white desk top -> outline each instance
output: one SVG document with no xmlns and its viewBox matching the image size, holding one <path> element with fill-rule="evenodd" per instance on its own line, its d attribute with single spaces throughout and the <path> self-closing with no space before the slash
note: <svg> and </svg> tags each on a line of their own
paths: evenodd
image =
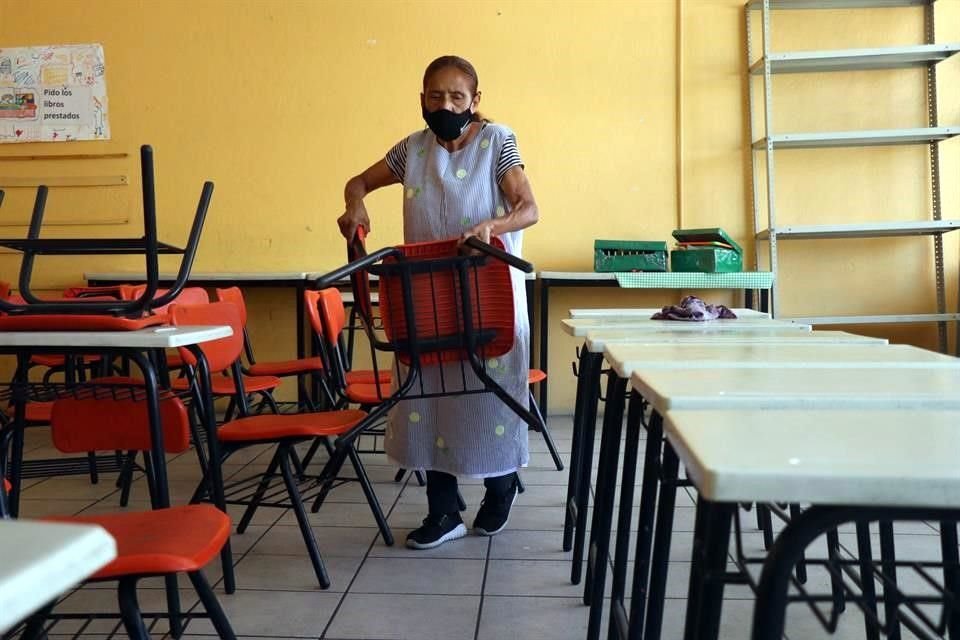
<svg viewBox="0 0 960 640">
<path fill-rule="evenodd" d="M 228 282 L 241 281 L 280 280 L 301 281 L 307 278 L 309 272 L 225 272 L 191 272 L 188 281 L 219 281 Z M 145 272 L 116 272 L 84 273 L 84 279 L 88 281 L 115 282 L 123 283 L 130 282 L 143 282 L 145 278 Z M 171 281 L 176 279 L 177 273 L 164 272 L 160 274 L 160 281 Z"/>
<path fill-rule="evenodd" d="M 820 331 L 800 332 L 795 330 L 767 329 L 752 329 L 747 331 L 731 332 L 672 333 L 662 332 L 638 332 L 634 330 L 592 330 L 587 333 L 585 341 L 586 347 L 592 353 L 604 352 L 610 344 L 653 344 L 678 343 L 691 344 L 695 343 L 712 344 L 804 344 L 811 343 L 822 344 L 865 343 L 883 345 L 888 343 L 887 339 L 869 337 L 840 331 Z"/>
<path fill-rule="evenodd" d="M 672 369 L 637 367 L 631 377 L 631 384 L 661 415 L 672 410 L 697 409 L 919 409 L 960 409 L 960 369 L 792 368 L 771 367 L 763 368 Z"/>
<path fill-rule="evenodd" d="M 665 414 L 665 433 L 700 493 L 710 500 L 728 502 L 780 502 L 849 505 L 960 507 L 960 467 L 957 463 L 957 453 L 960 449 L 960 411 L 846 410 L 789 411 L 735 410 L 728 411 L 678 410 Z"/>
<path fill-rule="evenodd" d="M 756 318 L 750 318 L 731 320 L 715 320 L 698 322 L 688 321 L 654 320 L 647 318 L 575 318 L 560 321 L 566 334 L 576 337 L 584 337 L 589 331 L 601 329 L 626 329 L 638 331 L 705 332 L 738 331 L 757 329 L 776 329 L 810 332 L 812 326 L 784 321 Z"/>
<path fill-rule="evenodd" d="M 212 341 L 233 335 L 231 327 L 224 326 L 183 326 L 173 327 L 167 326 L 151 327 L 134 331 L 76 331 L 68 332 L 54 331 L 34 332 L 30 331 L 0 332 L 0 348 L 7 347 L 100 347 L 156 349 L 171 348 Z"/>
<path fill-rule="evenodd" d="M 681 343 L 654 345 L 610 344 L 604 351 L 605 359 L 620 377 L 629 377 L 636 368 L 702 369 L 737 368 L 898 368 L 960 368 L 960 359 L 907 345 L 880 345 L 873 343 L 854 343 L 828 344 L 808 342 L 804 344 L 781 344 L 777 345 L 748 343 L 737 344 Z"/>
<path fill-rule="evenodd" d="M 616 273 L 578 272 L 556 272 L 544 271 L 539 274 L 540 279 L 556 279 L 579 280 L 616 280 Z"/>
<path fill-rule="evenodd" d="M 116 557 L 116 545 L 114 539 L 100 526 L 66 524 L 25 520 L 1 520 L 0 525 L 0 543 L 3 549 L 3 560 L 0 564 L 0 633 L 5 632 L 49 602 L 103 567 Z"/>
<path fill-rule="evenodd" d="M 575 308 L 569 310 L 570 318 L 623 318 L 632 319 L 645 317 L 648 318 L 657 312 L 661 311 L 661 308 L 603 308 L 599 309 Z M 741 308 L 735 308 L 731 310 L 741 319 L 751 318 L 762 319 L 770 319 L 769 314 L 751 309 Z"/>
</svg>

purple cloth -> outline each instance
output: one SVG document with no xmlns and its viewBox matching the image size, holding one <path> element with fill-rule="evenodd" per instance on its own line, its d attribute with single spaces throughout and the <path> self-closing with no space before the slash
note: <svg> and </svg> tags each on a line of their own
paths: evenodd
<svg viewBox="0 0 960 640">
<path fill-rule="evenodd" d="M 707 304 L 696 296 L 685 296 L 679 305 L 665 306 L 661 311 L 654 314 L 650 319 L 659 320 L 692 321 L 705 321 L 719 319 L 737 319 L 735 313 L 724 305 L 717 305 Z"/>
</svg>

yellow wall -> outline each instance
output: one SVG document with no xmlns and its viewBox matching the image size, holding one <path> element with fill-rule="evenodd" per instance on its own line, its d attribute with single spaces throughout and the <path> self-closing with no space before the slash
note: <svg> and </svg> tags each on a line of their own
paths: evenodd
<svg viewBox="0 0 960 640">
<path fill-rule="evenodd" d="M 526 233 L 525 254 L 542 270 L 590 270 L 593 238 L 667 238 L 678 223 L 676 136 L 682 132 L 683 225 L 723 226 L 752 252 L 743 14 L 740 0 L 686 0 L 682 3 L 683 73 L 676 67 L 677 4 L 674 0 L 539 1 L 208 1 L 52 0 L 40 3 L 0 0 L 0 46 L 102 42 L 105 49 L 112 141 L 60 145 L 4 145 L 0 154 L 128 152 L 126 160 L 0 163 L 0 175 L 129 174 L 130 187 L 53 189 L 48 207 L 50 219 L 89 220 L 119 213 L 131 221 L 123 224 L 51 227 L 49 234 L 139 234 L 137 147 L 144 142 L 155 146 L 162 236 L 181 241 L 203 179 L 213 179 L 216 190 L 196 270 L 321 270 L 341 264 L 345 253 L 333 222 L 342 209 L 342 183 L 380 157 L 394 142 L 422 125 L 417 97 L 422 69 L 434 56 L 453 52 L 471 59 L 480 73 L 484 113 L 515 128 L 541 212 L 541 223 Z M 873 241 L 854 244 L 798 243 L 785 250 L 783 312 L 927 311 L 931 296 L 929 260 L 931 243 L 925 240 Z M 928 199 L 922 148 L 785 153 L 779 167 L 781 223 L 924 216 Z M 798 130 L 921 125 L 924 113 L 922 76 L 910 71 L 778 78 L 777 125 Z M 859 46 L 922 41 L 922 13 L 917 9 L 783 14 L 775 22 L 774 43 L 781 49 Z M 261 358 L 292 356 L 293 309 L 283 291 L 249 291 L 252 335 Z M 569 306 L 632 304 L 654 306 L 674 300 L 674 294 L 559 290 L 553 295 L 553 328 Z M 552 411 L 570 410 L 573 384 L 568 365 L 575 343 L 554 331 L 550 354 Z M 376 245 L 400 241 L 400 190 L 396 188 L 369 197 Z M 83 270 L 136 267 L 130 260 L 44 261 L 41 283 L 51 290 L 78 280 Z M 960 217 L 960 142 L 943 144 L 944 217 Z M 960 125 L 960 60 L 941 65 L 941 122 Z M 939 41 L 960 41 L 960 0 L 937 2 Z M 930 328 L 873 327 L 870 331 L 931 346 Z M 13 189 L 0 217 L 23 217 L 33 196 L 27 189 Z M 948 242 L 949 291 L 956 292 L 957 244 Z M 18 263 L 15 256 L 0 255 L 0 274 L 11 279 Z M 677 123 L 675 87 L 682 78 L 683 116 Z M 710 299 L 733 303 L 731 295 L 713 292 Z M 0 227 L 0 232 L 23 233 L 23 227 Z"/>
</svg>

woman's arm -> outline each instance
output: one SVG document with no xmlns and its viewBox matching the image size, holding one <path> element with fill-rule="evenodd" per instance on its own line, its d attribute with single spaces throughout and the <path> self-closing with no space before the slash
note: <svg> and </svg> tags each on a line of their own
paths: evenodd
<svg viewBox="0 0 960 640">
<path fill-rule="evenodd" d="M 381 159 L 362 173 L 349 179 L 344 188 L 345 212 L 338 218 L 337 222 L 341 232 L 347 240 L 352 240 L 358 226 L 363 226 L 368 234 L 371 229 L 369 218 L 363 200 L 365 196 L 374 190 L 400 182 L 388 166 L 385 160 Z"/>
<path fill-rule="evenodd" d="M 517 165 L 509 169 L 500 182 L 500 187 L 511 208 L 511 212 L 503 217 L 490 219 L 481 223 L 464 233 L 462 240 L 475 235 L 481 240 L 489 243 L 491 236 L 499 236 L 506 233 L 530 227 L 539 220 L 539 212 L 529 182 L 521 166 Z"/>
</svg>

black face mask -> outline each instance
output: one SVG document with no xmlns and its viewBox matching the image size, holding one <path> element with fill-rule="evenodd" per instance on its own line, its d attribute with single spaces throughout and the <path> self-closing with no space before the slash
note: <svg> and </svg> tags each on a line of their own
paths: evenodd
<svg viewBox="0 0 960 640">
<path fill-rule="evenodd" d="M 455 140 L 461 136 L 469 125 L 472 120 L 473 115 L 468 109 L 462 113 L 455 113 L 446 109 L 440 109 L 436 111 L 430 112 L 424 107 L 422 107 L 422 115 L 428 126 L 436 135 L 439 139 L 449 142 Z"/>
</svg>

